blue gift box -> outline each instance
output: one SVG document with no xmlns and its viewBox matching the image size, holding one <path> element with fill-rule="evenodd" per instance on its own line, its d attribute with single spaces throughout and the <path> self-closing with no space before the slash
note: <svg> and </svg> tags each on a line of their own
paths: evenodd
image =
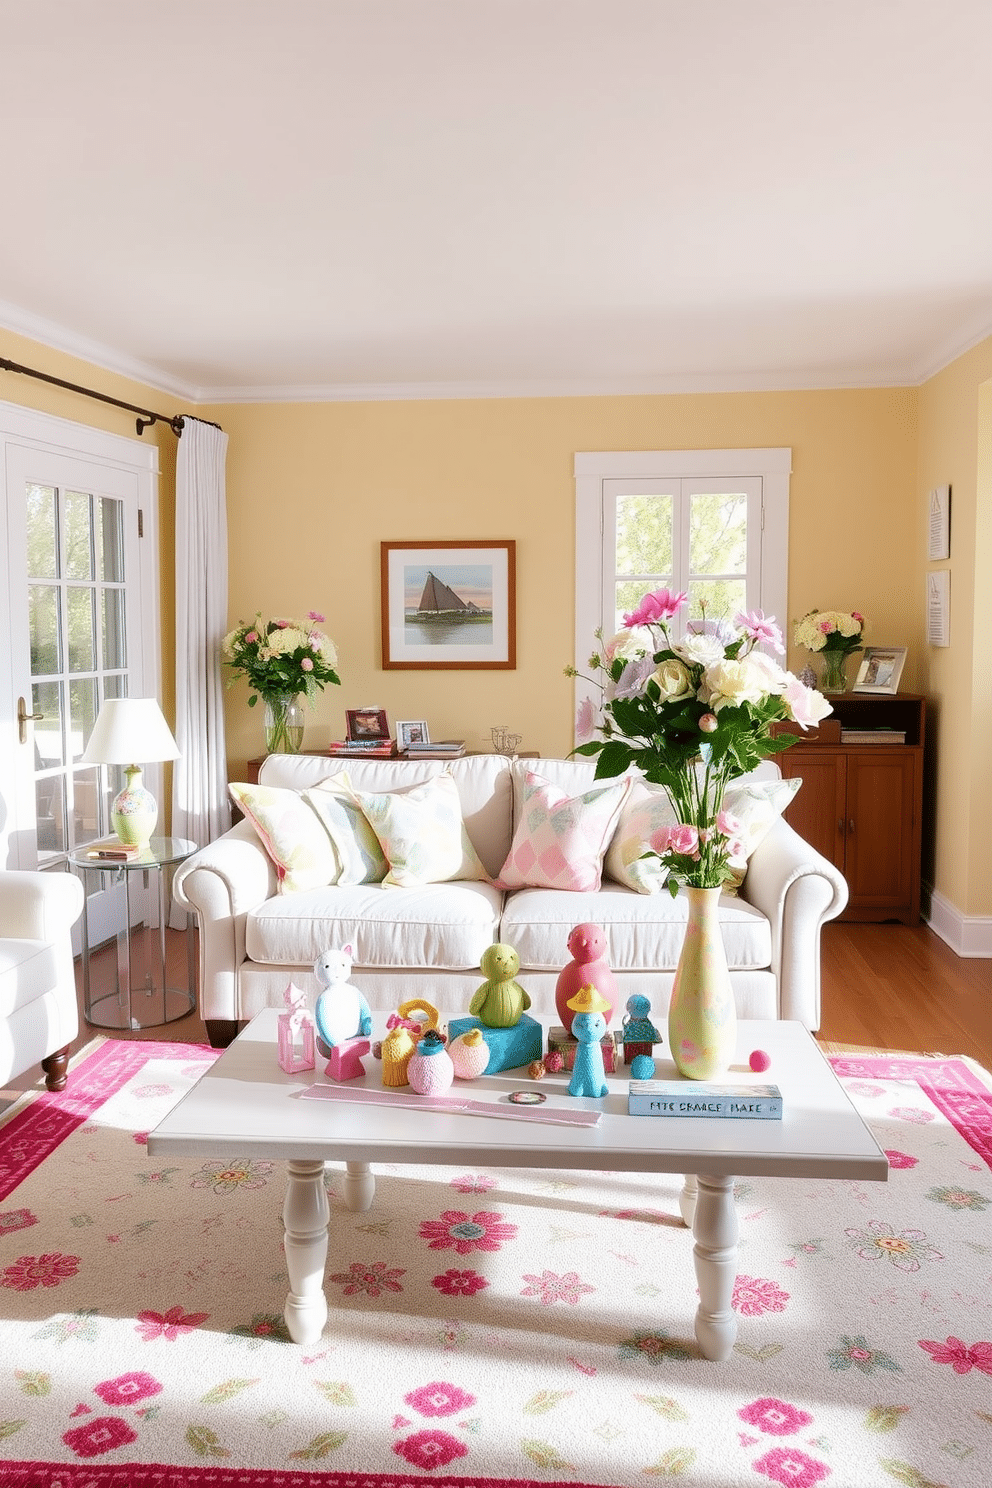
<svg viewBox="0 0 992 1488">
<path fill-rule="evenodd" d="M 527 1065 L 533 1061 L 541 1059 L 543 1052 L 543 1034 L 542 1025 L 524 1013 L 516 1025 L 506 1028 L 495 1028 L 485 1025 L 476 1017 L 468 1016 L 449 1020 L 448 1027 L 449 1043 L 471 1029 L 479 1029 L 490 1052 L 489 1062 L 484 1073 L 490 1074 Z"/>
</svg>

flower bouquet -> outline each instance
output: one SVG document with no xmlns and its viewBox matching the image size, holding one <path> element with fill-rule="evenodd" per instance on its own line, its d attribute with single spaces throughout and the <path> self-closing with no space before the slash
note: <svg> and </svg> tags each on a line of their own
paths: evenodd
<svg viewBox="0 0 992 1488">
<path fill-rule="evenodd" d="M 706 1081 L 725 1072 L 736 1052 L 736 1012 L 718 920 L 719 887 L 747 860 L 742 825 L 722 807 L 727 783 L 795 742 L 795 735 L 772 731 L 776 722 L 792 721 L 804 728 L 831 712 L 830 704 L 759 649 L 762 643 L 784 653 L 779 626 L 759 612 L 737 615 L 732 626 L 723 622 L 673 638 L 668 627 L 688 597 L 663 589 L 646 595 L 633 613 L 625 615 L 625 628 L 589 659 L 603 693 L 600 708 L 587 698 L 580 709 L 576 753 L 596 756 L 596 777 L 616 776 L 635 765 L 646 780 L 663 786 L 677 821 L 652 834 L 643 856 L 655 855 L 667 868 L 669 892 L 676 896 L 680 882 L 686 886 L 689 918 L 669 1007 L 668 1030 L 672 1055 L 681 1074 Z"/>
<path fill-rule="evenodd" d="M 263 619 L 259 611 L 252 622 L 240 624 L 225 636 L 222 642 L 223 659 L 233 673 L 228 683 L 232 685 L 237 674 L 243 675 L 250 687 L 249 706 L 253 708 L 261 697 L 274 721 L 266 728 L 266 743 L 270 752 L 296 752 L 302 739 L 302 719 L 294 727 L 288 712 L 302 693 L 311 704 L 327 683 L 340 684 L 335 644 L 317 626 L 323 622 L 325 616 L 311 610 L 304 621 L 282 618 Z"/>
<path fill-rule="evenodd" d="M 863 649 L 861 642 L 865 618 L 857 612 L 824 611 L 812 610 L 794 625 L 794 643 L 810 652 L 824 655 L 824 667 L 821 684 L 827 692 L 844 691 L 847 684 L 844 669 L 846 656 Z"/>
</svg>

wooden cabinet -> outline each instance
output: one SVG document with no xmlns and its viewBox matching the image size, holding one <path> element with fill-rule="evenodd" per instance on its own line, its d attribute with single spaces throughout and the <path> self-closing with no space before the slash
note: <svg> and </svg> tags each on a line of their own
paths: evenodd
<svg viewBox="0 0 992 1488">
<path fill-rule="evenodd" d="M 925 705 L 922 697 L 906 694 L 891 696 L 844 694 L 830 697 L 835 712 L 814 735 L 776 757 L 785 777 L 802 777 L 803 785 L 784 815 L 795 829 L 843 872 L 849 887 L 850 901 L 840 918 L 855 921 L 900 920 L 908 925 L 919 922 Z M 854 742 L 854 733 L 875 735 L 881 742 Z M 901 731 L 905 742 L 891 742 L 885 731 Z"/>
</svg>

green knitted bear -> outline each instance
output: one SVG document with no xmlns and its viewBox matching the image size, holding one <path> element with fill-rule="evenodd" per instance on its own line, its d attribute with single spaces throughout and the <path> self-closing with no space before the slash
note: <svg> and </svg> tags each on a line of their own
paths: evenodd
<svg viewBox="0 0 992 1488">
<path fill-rule="evenodd" d="M 469 1005 L 469 1013 L 479 1018 L 485 1026 L 495 1028 L 507 1028 L 516 1026 L 525 1010 L 531 1006 L 529 994 L 514 979 L 520 965 L 518 953 L 509 944 L 495 943 L 485 949 L 480 961 L 480 968 L 488 979 L 474 994 Z"/>
</svg>

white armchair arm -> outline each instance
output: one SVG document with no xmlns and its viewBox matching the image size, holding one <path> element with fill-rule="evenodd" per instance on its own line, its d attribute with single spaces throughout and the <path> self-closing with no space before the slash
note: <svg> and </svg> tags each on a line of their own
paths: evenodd
<svg viewBox="0 0 992 1488">
<path fill-rule="evenodd" d="M 772 966 L 779 987 L 779 1018 L 798 1020 L 813 1032 L 820 1025 L 820 926 L 839 915 L 849 899 L 846 881 L 837 868 L 815 850 L 780 817 L 751 857 L 740 895 L 764 913 L 770 922 L 772 941 Z"/>
<path fill-rule="evenodd" d="M 199 935 L 201 1017 L 207 1025 L 212 1041 L 219 1041 L 223 1030 L 210 1028 L 211 1023 L 234 1023 L 241 1017 L 237 995 L 237 971 L 245 957 L 245 927 L 248 914 L 276 893 L 277 881 L 274 868 L 250 823 L 242 822 L 185 861 L 177 871 L 172 885 L 175 902 L 197 915 Z"/>
<path fill-rule="evenodd" d="M 54 942 L 69 931 L 82 911 L 84 894 L 81 881 L 72 874 L 61 872 L 44 873 L 36 871 L 2 870 L 0 874 L 0 937 Z"/>
</svg>

